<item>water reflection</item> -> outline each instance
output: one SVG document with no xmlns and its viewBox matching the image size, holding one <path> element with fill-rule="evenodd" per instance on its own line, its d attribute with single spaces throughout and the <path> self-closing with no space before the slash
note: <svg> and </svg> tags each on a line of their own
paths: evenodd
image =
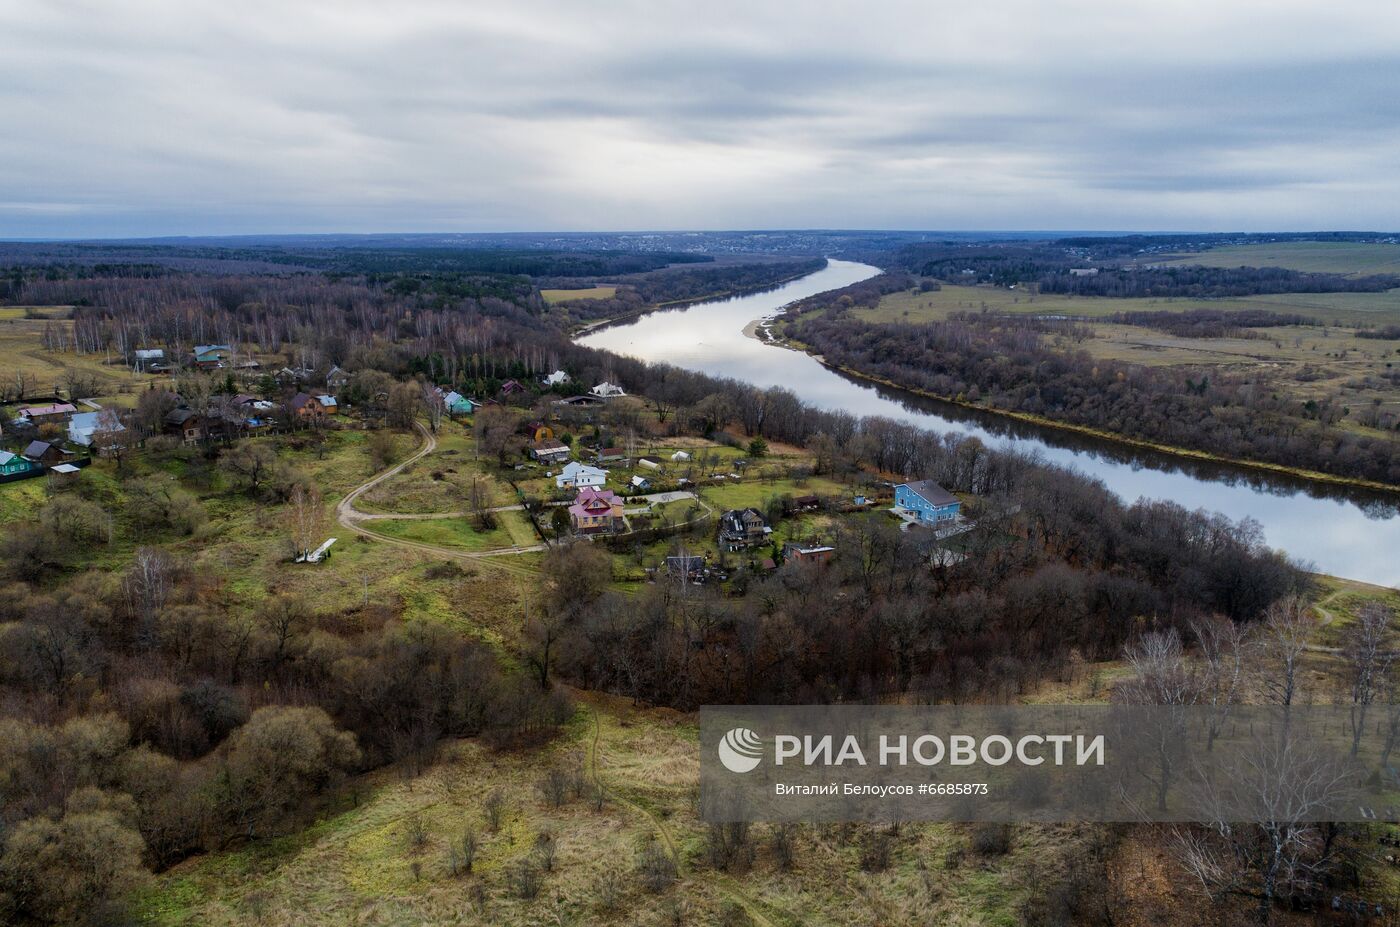
<svg viewBox="0 0 1400 927">
<path fill-rule="evenodd" d="M 1141 497 L 1170 499 L 1188 507 L 1219 511 L 1234 519 L 1250 517 L 1262 524 L 1267 542 L 1329 573 L 1385 585 L 1400 585 L 1400 515 L 1394 495 L 1298 479 L 1288 475 L 1178 457 L 1023 422 L 863 382 L 828 369 L 808 355 L 769 345 L 743 333 L 749 322 L 772 315 L 794 300 L 854 283 L 878 273 L 877 268 L 851 262 L 831 261 L 827 268 L 771 291 L 651 314 L 633 321 L 594 331 L 579 340 L 587 345 L 760 385 L 788 387 L 811 405 L 863 415 L 878 415 L 934 429 L 974 435 L 992 446 L 1015 448 L 1094 476 L 1128 502 Z"/>
</svg>

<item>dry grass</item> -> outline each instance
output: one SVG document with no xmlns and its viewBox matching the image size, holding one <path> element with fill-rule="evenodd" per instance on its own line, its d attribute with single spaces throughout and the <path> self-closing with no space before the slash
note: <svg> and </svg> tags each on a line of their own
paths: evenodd
<svg viewBox="0 0 1400 927">
<path fill-rule="evenodd" d="M 132 400 L 135 394 L 156 378 L 151 375 L 133 373 L 119 359 L 97 355 L 59 354 L 46 351 L 43 346 L 43 332 L 46 324 L 71 327 L 71 323 L 56 317 L 63 313 L 54 309 L 55 321 L 22 318 L 24 309 L 8 306 L 0 317 L 0 379 L 6 387 L 12 385 L 16 374 L 23 374 L 29 381 L 33 392 L 50 392 L 55 386 L 62 387 L 70 370 L 76 370 L 94 377 L 100 385 L 96 398 Z"/>
<path fill-rule="evenodd" d="M 598 286 L 589 288 L 569 289 L 542 289 L 541 294 L 547 303 L 552 305 L 558 303 L 573 300 L 586 300 L 609 299 L 615 296 L 617 291 L 617 286 Z"/>
<path fill-rule="evenodd" d="M 1167 257 L 1159 263 L 1177 263 L 1229 268 L 1244 266 L 1257 267 L 1280 267 L 1305 272 L 1338 273 L 1355 276 L 1400 273 L 1400 245 L 1387 243 L 1293 241 L 1255 244 L 1215 248 L 1202 252 Z"/>
</svg>

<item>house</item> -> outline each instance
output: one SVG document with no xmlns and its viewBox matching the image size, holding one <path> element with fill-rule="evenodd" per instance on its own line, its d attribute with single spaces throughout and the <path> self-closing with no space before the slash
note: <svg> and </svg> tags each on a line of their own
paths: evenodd
<svg viewBox="0 0 1400 927">
<path fill-rule="evenodd" d="M 659 470 L 662 466 L 661 461 L 653 457 L 647 456 L 643 456 L 638 459 L 637 466 L 652 470 Z"/>
<path fill-rule="evenodd" d="M 337 411 L 337 403 L 334 397 L 326 395 L 312 395 L 304 393 L 298 393 L 291 401 L 291 407 L 296 415 L 303 418 L 310 418 L 333 414 Z"/>
<path fill-rule="evenodd" d="M 453 390 L 446 392 L 443 397 L 444 406 L 449 415 L 469 415 L 473 413 L 477 405 L 470 399 Z"/>
<path fill-rule="evenodd" d="M 599 397 L 589 394 L 583 394 L 557 400 L 553 403 L 557 406 L 570 407 L 583 407 L 597 405 L 603 401 Z"/>
<path fill-rule="evenodd" d="M 561 463 L 569 460 L 571 456 L 570 448 L 562 443 L 554 440 L 538 441 L 529 449 L 529 453 L 532 458 L 543 463 Z"/>
<path fill-rule="evenodd" d="M 515 379 L 511 379 L 504 382 L 499 391 L 501 395 L 509 396 L 526 393 L 527 391 L 525 387 Z"/>
<path fill-rule="evenodd" d="M 574 502 L 569 508 L 570 522 L 576 532 L 585 533 L 618 530 L 625 526 L 622 499 L 610 490 L 600 490 L 589 486 L 580 490 Z"/>
<path fill-rule="evenodd" d="M 754 507 L 741 510 L 730 510 L 723 513 L 719 521 L 719 542 L 732 551 L 738 550 L 764 542 L 771 533 L 762 515 Z"/>
<path fill-rule="evenodd" d="M 138 371 L 150 371 L 166 369 L 165 362 L 165 353 L 163 349 L 136 349 L 133 353 L 133 367 Z"/>
<path fill-rule="evenodd" d="M 594 386 L 589 392 L 593 395 L 603 400 L 626 396 L 625 391 L 619 386 L 607 381 L 605 381 Z"/>
<path fill-rule="evenodd" d="M 534 442 L 552 441 L 555 437 L 553 430 L 550 426 L 541 421 L 533 421 L 521 426 L 521 433 Z"/>
<path fill-rule="evenodd" d="M 626 455 L 624 449 L 612 447 L 598 449 L 596 456 L 596 460 L 598 464 L 609 463 L 615 463 L 625 461 Z"/>
<path fill-rule="evenodd" d="M 550 387 L 568 384 L 571 380 L 569 374 L 562 370 L 557 370 L 543 378 L 543 383 L 546 387 Z"/>
<path fill-rule="evenodd" d="M 783 547 L 783 556 L 785 560 L 792 561 L 825 564 L 831 559 L 835 551 L 835 547 L 823 545 L 812 545 L 792 543 L 786 543 Z"/>
<path fill-rule="evenodd" d="M 202 440 L 205 435 L 205 417 L 188 408 L 181 408 L 170 411 L 165 418 L 165 424 L 167 429 L 179 435 L 185 444 L 193 444 Z"/>
<path fill-rule="evenodd" d="M 793 504 L 797 511 L 804 512 L 816 511 L 820 505 L 820 499 L 814 494 L 810 494 L 793 498 Z"/>
<path fill-rule="evenodd" d="M 28 407 L 20 410 L 19 416 L 37 426 L 42 424 L 62 422 L 77 411 L 75 406 L 69 403 L 54 403 L 45 405 Z"/>
<path fill-rule="evenodd" d="M 350 383 L 351 375 L 336 364 L 327 372 L 326 379 L 326 384 L 328 388 L 338 391 L 343 389 Z"/>
<path fill-rule="evenodd" d="M 706 571 L 707 565 L 705 556 L 683 554 L 678 556 L 666 556 L 665 561 L 666 572 L 669 577 L 694 581 L 702 580 Z"/>
<path fill-rule="evenodd" d="M 193 350 L 194 365 L 203 369 L 211 369 L 223 367 L 233 354 L 231 345 L 221 344 L 211 344 L 209 345 L 196 345 Z"/>
<path fill-rule="evenodd" d="M 86 447 L 91 447 L 94 433 L 101 432 L 121 432 L 126 430 L 112 410 L 73 414 L 68 423 L 69 442 Z"/>
<path fill-rule="evenodd" d="M 687 451 L 679 450 L 670 456 L 673 462 L 687 462 L 691 460 L 691 456 Z"/>
<path fill-rule="evenodd" d="M 574 461 L 567 464 L 555 478 L 557 488 L 580 488 L 600 487 L 605 484 L 607 475 L 606 471 Z"/>
<path fill-rule="evenodd" d="M 631 478 L 630 484 L 634 490 L 645 492 L 650 490 L 652 485 L 650 480 L 639 475 L 636 475 Z"/>
<path fill-rule="evenodd" d="M 895 511 L 902 510 L 921 523 L 932 524 L 958 519 L 960 502 L 956 497 L 931 480 L 922 480 L 915 482 L 900 484 L 895 487 Z"/>
<path fill-rule="evenodd" d="M 27 446 L 22 456 L 34 463 L 44 467 L 50 467 L 62 463 L 67 455 L 62 448 L 47 442 L 35 440 Z"/>
<path fill-rule="evenodd" d="M 0 450 L 0 477 L 8 477 L 31 472 L 37 468 L 35 464 L 23 457 L 7 451 Z"/>
<path fill-rule="evenodd" d="M 314 371 L 305 367 L 289 367 L 285 366 L 271 375 L 280 384 L 299 384 L 308 380 L 314 375 Z"/>
</svg>

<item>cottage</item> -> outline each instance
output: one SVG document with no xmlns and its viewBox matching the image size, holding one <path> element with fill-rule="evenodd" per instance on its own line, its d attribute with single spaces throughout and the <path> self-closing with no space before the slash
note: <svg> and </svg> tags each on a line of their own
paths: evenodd
<svg viewBox="0 0 1400 927">
<path fill-rule="evenodd" d="M 601 404 L 603 400 L 596 396 L 589 394 L 584 394 L 556 400 L 554 405 L 564 407 L 585 407 Z"/>
<path fill-rule="evenodd" d="M 618 463 L 626 460 L 626 454 L 625 449 L 612 447 L 598 449 L 596 459 L 599 464 L 608 463 Z"/>
<path fill-rule="evenodd" d="M 820 506 L 820 498 L 814 494 L 809 494 L 793 498 L 793 504 L 797 511 L 808 512 L 817 510 Z"/>
<path fill-rule="evenodd" d="M 34 463 L 19 455 L 6 451 L 0 450 L 0 477 L 9 477 L 29 473 L 37 468 Z"/>
<path fill-rule="evenodd" d="M 679 450 L 670 456 L 673 462 L 687 462 L 691 460 L 691 455 L 687 452 L 683 450 Z"/>
<path fill-rule="evenodd" d="M 521 426 L 521 433 L 534 442 L 552 441 L 555 437 L 553 430 L 550 426 L 541 421 L 533 421 Z"/>
<path fill-rule="evenodd" d="M 37 426 L 49 423 L 57 423 L 65 421 L 68 417 L 76 413 L 76 407 L 69 403 L 54 403 L 44 405 L 28 407 L 20 410 L 19 416 Z"/>
<path fill-rule="evenodd" d="M 532 458 L 543 463 L 557 463 L 568 461 L 572 455 L 570 449 L 567 445 L 554 440 L 538 441 L 529 449 L 529 453 Z"/>
<path fill-rule="evenodd" d="M 272 374 L 277 383 L 284 385 L 293 384 L 298 385 L 311 379 L 314 374 L 314 370 L 304 367 L 289 367 L 285 366 Z"/>
<path fill-rule="evenodd" d="M 606 471 L 574 461 L 567 464 L 555 478 L 557 488 L 579 488 L 600 487 L 605 484 L 607 475 Z"/>
<path fill-rule="evenodd" d="M 68 424 L 69 442 L 85 447 L 90 447 L 93 442 L 93 436 L 97 433 L 113 433 L 126 431 L 113 410 L 74 414 Z"/>
<path fill-rule="evenodd" d="M 502 395 L 508 396 L 527 393 L 527 389 L 515 379 L 511 379 L 504 382 L 499 390 Z"/>
<path fill-rule="evenodd" d="M 205 435 L 205 420 L 202 415 L 188 408 L 179 408 L 172 411 L 166 415 L 165 420 L 166 428 L 180 436 L 184 444 L 193 444 L 202 440 Z"/>
<path fill-rule="evenodd" d="M 792 561 L 825 564 L 834 556 L 835 548 L 831 546 L 788 543 L 783 546 L 783 556 L 785 560 Z"/>
<path fill-rule="evenodd" d="M 471 415 L 475 410 L 476 404 L 470 399 L 453 390 L 445 393 L 443 397 L 444 406 L 449 415 Z"/>
<path fill-rule="evenodd" d="M 335 397 L 324 395 L 312 395 L 304 393 L 299 393 L 291 400 L 291 407 L 295 414 L 302 418 L 311 418 L 334 414 L 337 410 L 337 403 Z"/>
<path fill-rule="evenodd" d="M 960 502 L 956 497 L 931 480 L 915 481 L 895 486 L 895 510 L 910 516 L 921 523 L 932 524 L 955 520 L 959 517 Z"/>
<path fill-rule="evenodd" d="M 338 391 L 343 389 L 350 384 L 351 375 L 336 364 L 327 372 L 326 379 L 326 384 L 328 388 Z"/>
<path fill-rule="evenodd" d="M 587 487 L 581 489 L 569 510 L 571 524 L 576 532 L 585 533 L 619 530 L 625 527 L 622 499 L 611 491 Z"/>
<path fill-rule="evenodd" d="M 133 352 L 132 364 L 134 369 L 141 372 L 163 370 L 167 369 L 165 363 L 165 353 L 163 349 L 155 348 L 137 349 Z"/>
<path fill-rule="evenodd" d="M 683 555 L 667 556 L 665 560 L 665 567 L 667 575 L 673 578 L 694 581 L 702 580 L 705 574 L 707 566 L 706 557 L 698 555 Z"/>
<path fill-rule="evenodd" d="M 639 475 L 636 475 L 631 478 L 630 484 L 634 490 L 645 492 L 649 491 L 652 485 L 650 480 Z"/>
<path fill-rule="evenodd" d="M 30 461 L 43 467 L 51 467 L 63 462 L 67 455 L 62 448 L 47 442 L 35 440 L 28 445 L 22 455 Z"/>
<path fill-rule="evenodd" d="M 719 521 L 719 540 L 722 545 L 733 551 L 763 543 L 772 531 L 761 514 L 754 507 L 741 510 L 730 510 L 723 513 Z"/>
<path fill-rule="evenodd" d="M 231 346 L 226 344 L 212 344 L 210 345 L 196 345 L 193 350 L 194 365 L 202 369 L 211 369 L 223 367 L 231 357 L 233 352 Z"/>
<path fill-rule="evenodd" d="M 569 374 L 562 370 L 557 370 L 543 378 L 543 383 L 546 387 L 550 387 L 564 385 L 571 381 Z"/>
<path fill-rule="evenodd" d="M 625 391 L 619 386 L 610 382 L 606 381 L 594 386 L 589 392 L 593 395 L 604 400 L 622 397 L 626 395 Z"/>
</svg>

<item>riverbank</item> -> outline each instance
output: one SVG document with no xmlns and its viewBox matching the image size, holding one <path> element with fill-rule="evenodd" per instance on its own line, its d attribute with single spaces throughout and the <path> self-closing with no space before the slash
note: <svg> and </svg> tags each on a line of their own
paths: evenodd
<svg viewBox="0 0 1400 927">
<path fill-rule="evenodd" d="M 815 271 L 805 270 L 784 278 L 757 286 L 745 287 L 693 297 L 654 304 L 623 315 L 591 321 L 572 328 L 568 334 L 571 339 L 576 339 L 612 325 L 627 323 L 658 311 L 682 309 L 707 302 L 720 301 L 761 293 L 776 289 L 811 275 Z"/>
<path fill-rule="evenodd" d="M 1231 457 L 1203 451 L 1133 438 L 1113 432 L 1059 420 L 1040 415 L 983 405 L 906 385 L 847 366 L 835 364 L 806 346 L 776 334 L 771 327 L 772 318 L 756 320 L 744 329 L 744 335 L 766 344 L 806 354 L 828 369 L 862 381 L 979 412 L 991 414 L 1042 427 L 1051 428 L 1132 447 L 1199 461 L 1273 472 L 1308 481 L 1395 494 L 1400 494 L 1400 486 L 1365 479 L 1345 477 L 1318 471 L 1261 461 Z"/>
</svg>

